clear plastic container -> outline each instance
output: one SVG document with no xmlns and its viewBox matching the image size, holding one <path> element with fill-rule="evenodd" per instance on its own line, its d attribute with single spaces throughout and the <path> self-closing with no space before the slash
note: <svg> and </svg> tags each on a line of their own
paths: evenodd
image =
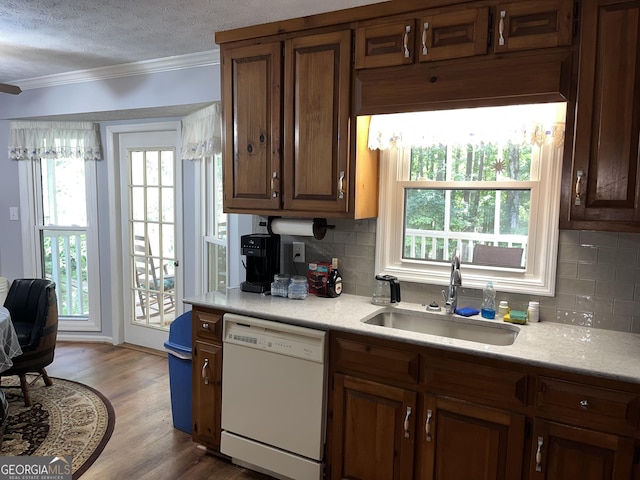
<svg viewBox="0 0 640 480">
<path fill-rule="evenodd" d="M 530 301 L 528 305 L 527 314 L 527 316 L 528 322 L 533 323 L 539 322 L 539 302 L 535 301 Z"/>
<path fill-rule="evenodd" d="M 307 278 L 303 276 L 293 276 L 290 283 L 288 287 L 288 298 L 293 299 L 306 299 L 308 295 L 308 289 Z"/>
<path fill-rule="evenodd" d="M 271 295 L 274 296 L 284 297 L 288 297 L 288 290 L 290 283 L 291 279 L 290 275 L 286 274 L 274 274 L 274 280 L 271 284 Z"/>
</svg>

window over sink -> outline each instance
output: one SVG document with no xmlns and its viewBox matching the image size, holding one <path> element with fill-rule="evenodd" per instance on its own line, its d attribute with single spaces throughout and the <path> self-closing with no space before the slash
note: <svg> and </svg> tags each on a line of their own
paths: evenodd
<svg viewBox="0 0 640 480">
<path fill-rule="evenodd" d="M 464 286 L 481 289 L 491 278 L 501 291 L 554 295 L 557 248 L 560 181 L 565 128 L 566 103 L 534 104 L 372 116 L 369 134 L 369 148 L 381 150 L 380 199 L 376 249 L 376 272 L 395 275 L 402 280 L 420 283 L 445 284 L 449 281 L 451 256 L 458 249 L 462 260 Z"/>
</svg>

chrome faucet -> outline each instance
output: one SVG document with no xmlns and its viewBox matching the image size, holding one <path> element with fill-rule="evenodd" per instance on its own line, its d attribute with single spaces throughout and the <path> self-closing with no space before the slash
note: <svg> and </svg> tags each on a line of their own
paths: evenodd
<svg viewBox="0 0 640 480">
<path fill-rule="evenodd" d="M 457 308 L 457 288 L 462 285 L 460 266 L 460 260 L 459 251 L 456 249 L 453 255 L 451 263 L 451 270 L 450 281 L 447 295 L 444 290 L 442 291 L 445 302 L 445 309 L 446 313 L 451 314 L 455 313 Z"/>
</svg>

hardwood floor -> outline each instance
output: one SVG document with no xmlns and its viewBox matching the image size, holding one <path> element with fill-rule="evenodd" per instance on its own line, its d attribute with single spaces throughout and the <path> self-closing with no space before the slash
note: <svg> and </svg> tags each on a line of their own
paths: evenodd
<svg viewBox="0 0 640 480">
<path fill-rule="evenodd" d="M 85 480 L 100 479 L 172 480 L 176 479 L 255 480 L 266 480 L 272 478 L 239 467 L 205 452 L 197 447 L 190 435 L 173 428 L 171 409 L 168 363 L 166 355 L 149 353 L 125 347 L 118 347 L 106 344 L 57 342 L 54 362 L 46 369 L 50 376 L 81 382 L 96 389 L 108 398 L 115 410 L 116 420 L 114 432 L 109 442 L 100 456 L 81 478 Z"/>
</svg>

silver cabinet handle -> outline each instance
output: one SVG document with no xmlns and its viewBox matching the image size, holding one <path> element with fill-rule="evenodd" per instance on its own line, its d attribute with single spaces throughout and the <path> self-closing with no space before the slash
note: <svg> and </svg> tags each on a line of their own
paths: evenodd
<svg viewBox="0 0 640 480">
<path fill-rule="evenodd" d="M 422 36 L 422 55 L 426 55 L 428 54 L 428 50 L 426 42 L 427 40 L 427 31 L 429 27 L 429 23 L 428 22 L 424 22 Z"/>
<path fill-rule="evenodd" d="M 425 423 L 425 427 L 426 441 L 430 442 L 432 440 L 431 431 L 431 422 L 433 413 L 431 409 L 427 409 L 427 415 Z"/>
<path fill-rule="evenodd" d="M 203 323 L 202 326 L 203 329 L 208 330 L 209 328 L 209 324 L 205 323 Z"/>
<path fill-rule="evenodd" d="M 277 174 L 278 173 L 274 171 L 272 174 L 271 187 L 272 193 L 272 197 L 277 197 L 278 195 L 279 186 L 279 182 Z"/>
<path fill-rule="evenodd" d="M 410 25 L 406 25 L 405 27 L 405 31 L 403 39 L 404 55 L 405 58 L 410 58 L 410 52 L 408 44 L 409 38 L 409 34 L 411 30 L 411 26 Z"/>
<path fill-rule="evenodd" d="M 584 399 L 579 402 L 581 408 L 586 409 L 590 408 L 590 402 L 586 399 Z"/>
<path fill-rule="evenodd" d="M 542 454 L 541 449 L 544 441 L 543 437 L 538 437 L 538 441 L 535 459 L 536 463 L 536 471 L 541 473 L 542 469 Z"/>
<path fill-rule="evenodd" d="M 208 358 L 205 358 L 202 369 L 202 377 L 204 381 L 204 384 L 207 385 L 209 384 L 209 378 L 208 380 L 207 370 L 209 365 L 209 361 Z"/>
<path fill-rule="evenodd" d="M 411 407 L 407 407 L 406 414 L 403 425 L 404 429 L 404 437 L 408 439 L 410 435 L 409 430 L 409 419 L 412 412 L 412 408 Z"/>
<path fill-rule="evenodd" d="M 502 10 L 500 13 L 499 30 L 499 45 L 503 46 L 504 44 L 505 46 L 504 29 L 504 24 L 506 15 L 506 11 Z"/>
<path fill-rule="evenodd" d="M 574 205 L 579 206 L 581 205 L 581 187 L 582 181 L 584 174 L 582 170 L 578 170 L 576 173 L 577 179 L 576 178 L 575 192 L 575 196 Z"/>
<path fill-rule="evenodd" d="M 340 174 L 338 182 L 338 189 L 339 197 L 340 199 L 344 198 L 344 185 L 345 171 L 340 171 Z"/>
</svg>

